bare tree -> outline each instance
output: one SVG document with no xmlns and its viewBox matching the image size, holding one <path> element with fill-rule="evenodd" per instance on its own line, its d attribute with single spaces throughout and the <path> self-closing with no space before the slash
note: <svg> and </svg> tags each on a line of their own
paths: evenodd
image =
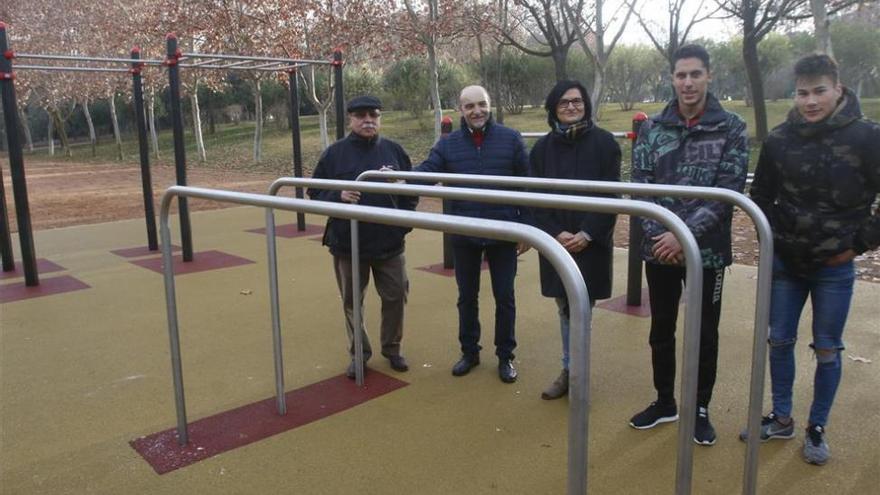
<svg viewBox="0 0 880 495">
<path fill-rule="evenodd" d="M 592 108 L 592 119 L 598 119 L 600 106 L 605 88 L 605 73 L 608 61 L 630 18 L 639 0 L 620 3 L 615 10 L 608 22 L 606 23 L 603 10 L 605 4 L 603 0 L 594 0 L 592 13 L 586 13 L 577 7 L 583 2 L 570 3 L 566 1 L 561 2 L 566 16 L 577 35 L 577 40 L 584 52 L 592 61 L 594 66 L 592 92 L 590 96 L 593 103 Z M 606 43 L 607 28 L 622 15 L 622 19 L 617 27 L 617 31 L 613 36 L 610 41 Z"/>
<path fill-rule="evenodd" d="M 565 14 L 563 4 L 576 12 L 581 12 L 585 4 L 584 0 L 575 0 L 569 7 L 568 0 L 513 0 L 514 6 L 507 14 L 507 24 L 499 26 L 499 32 L 506 42 L 529 55 L 553 58 L 556 80 L 568 79 L 567 62 L 569 50 L 584 30 L 573 25 L 570 18 Z"/>
<path fill-rule="evenodd" d="M 658 23 L 645 18 L 639 11 L 635 12 L 636 18 L 642 28 L 649 38 L 653 46 L 664 56 L 671 66 L 672 62 L 672 57 L 676 50 L 687 43 L 691 32 L 695 25 L 713 17 L 720 10 L 716 4 L 713 9 L 707 8 L 706 0 L 699 0 L 697 5 L 691 16 L 685 17 L 685 5 L 694 3 L 687 0 L 667 0 L 667 17 L 665 18 L 666 26 L 662 26 Z"/>
</svg>

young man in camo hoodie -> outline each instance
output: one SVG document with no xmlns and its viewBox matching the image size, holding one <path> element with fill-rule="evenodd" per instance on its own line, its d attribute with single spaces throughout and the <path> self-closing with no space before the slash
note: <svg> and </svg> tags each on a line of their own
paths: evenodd
<svg viewBox="0 0 880 495">
<path fill-rule="evenodd" d="M 632 175 L 632 182 L 675 185 L 720 187 L 740 192 L 744 189 L 748 165 L 748 142 L 745 123 L 739 116 L 725 111 L 707 88 L 711 79 L 709 55 L 702 46 L 687 45 L 678 49 L 673 56 L 672 78 L 676 96 L 661 113 L 645 122 L 635 145 Z M 702 258 L 703 274 L 702 309 L 698 380 L 697 412 L 694 440 L 699 445 L 714 445 L 717 434 L 709 420 L 708 409 L 716 377 L 718 349 L 718 327 L 725 267 L 732 263 L 731 242 L 732 206 L 710 200 L 663 197 L 648 198 L 679 216 L 688 226 L 697 240 Z M 645 261 L 651 311 L 650 343 L 653 369 L 653 379 L 658 398 L 645 409 L 632 417 L 629 424 L 635 429 L 646 429 L 679 419 L 674 395 L 676 367 L 675 331 L 685 272 L 682 248 L 673 234 L 656 220 L 642 219 L 643 237 L 642 256 Z"/>
<path fill-rule="evenodd" d="M 880 125 L 863 118 L 857 96 L 839 83 L 837 64 L 828 55 L 804 56 L 794 67 L 796 82 L 795 106 L 784 123 L 774 129 L 763 145 L 751 191 L 752 198 L 768 217 L 773 228 L 775 252 L 770 313 L 769 354 L 772 388 L 773 409 L 762 421 L 761 440 L 789 439 L 795 436 L 792 414 L 792 390 L 795 374 L 795 348 L 799 319 L 807 296 L 812 300 L 812 346 L 816 359 L 813 396 L 802 453 L 808 463 L 822 465 L 831 457 L 825 437 L 825 428 L 841 375 L 842 336 L 851 300 L 855 277 L 853 260 L 857 255 L 880 246 L 880 214 L 872 206 L 880 189 Z"/>
</svg>

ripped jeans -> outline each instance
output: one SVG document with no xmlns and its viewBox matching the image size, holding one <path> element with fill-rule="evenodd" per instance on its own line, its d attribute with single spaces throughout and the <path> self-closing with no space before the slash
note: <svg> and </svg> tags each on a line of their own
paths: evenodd
<svg viewBox="0 0 880 495">
<path fill-rule="evenodd" d="M 842 374 L 841 352 L 844 348 L 842 336 L 852 297 L 855 275 L 853 262 L 833 267 L 824 267 L 808 273 L 794 274 L 786 270 L 782 259 L 776 255 L 773 266 L 769 343 L 769 359 L 772 387 L 773 412 L 780 416 L 790 417 L 792 412 L 792 392 L 795 375 L 795 349 L 799 319 L 808 295 L 811 299 L 813 316 L 812 329 L 813 341 L 810 345 L 816 353 L 813 399 L 808 424 L 825 426 Z"/>
</svg>

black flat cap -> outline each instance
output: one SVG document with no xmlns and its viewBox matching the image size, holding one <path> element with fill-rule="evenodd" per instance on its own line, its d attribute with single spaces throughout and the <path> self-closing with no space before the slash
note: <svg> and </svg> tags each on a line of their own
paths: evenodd
<svg viewBox="0 0 880 495">
<path fill-rule="evenodd" d="M 359 110 L 382 109 L 381 101 L 375 97 L 367 95 L 359 96 L 352 99 L 348 102 L 346 110 L 349 113 Z"/>
</svg>

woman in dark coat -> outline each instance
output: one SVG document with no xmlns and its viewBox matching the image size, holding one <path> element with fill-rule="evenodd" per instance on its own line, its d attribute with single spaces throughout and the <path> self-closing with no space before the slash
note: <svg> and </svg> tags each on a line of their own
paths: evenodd
<svg viewBox="0 0 880 495">
<path fill-rule="evenodd" d="M 591 103 L 586 89 L 578 81 L 558 81 L 547 97 L 545 106 L 551 131 L 537 141 L 530 154 L 530 173 L 531 177 L 588 180 L 620 181 L 621 150 L 612 134 L 595 126 L 591 119 Z M 541 208 L 534 211 L 535 225 L 554 237 L 571 254 L 586 281 L 591 305 L 597 300 L 610 297 L 612 281 L 612 263 L 613 233 L 616 215 L 577 211 Z M 559 276 L 547 260 L 540 257 L 540 275 L 542 296 L 555 298 L 559 311 L 563 353 L 561 374 L 542 394 L 543 399 L 557 399 L 567 394 L 569 378 L 569 309 L 564 287 Z"/>
</svg>

